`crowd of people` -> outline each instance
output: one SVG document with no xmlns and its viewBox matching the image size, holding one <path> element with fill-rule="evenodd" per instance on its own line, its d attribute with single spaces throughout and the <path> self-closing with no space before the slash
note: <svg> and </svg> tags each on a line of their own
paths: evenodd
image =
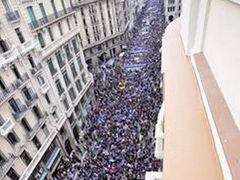
<svg viewBox="0 0 240 180">
<path fill-rule="evenodd" d="M 120 57 L 116 57 L 109 62 L 103 63 L 100 67 L 100 71 L 95 76 L 95 92 L 96 100 L 94 108 L 85 121 L 85 126 L 84 135 L 81 140 L 79 151 L 87 151 L 81 160 L 73 155 L 74 163 L 67 168 L 64 178 L 80 180 L 143 180 L 146 171 L 159 171 L 162 167 L 162 162 L 154 157 L 154 130 L 161 105 L 162 100 L 162 96 L 160 88 L 161 74 L 161 56 L 159 50 L 161 47 L 161 38 L 164 31 L 164 18 L 163 1 L 155 0 L 149 0 L 143 10 L 137 21 L 131 38 L 124 55 Z"/>
</svg>

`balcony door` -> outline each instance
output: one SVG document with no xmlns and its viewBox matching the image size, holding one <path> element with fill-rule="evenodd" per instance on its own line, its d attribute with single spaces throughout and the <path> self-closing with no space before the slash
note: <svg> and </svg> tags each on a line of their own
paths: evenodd
<svg viewBox="0 0 240 180">
<path fill-rule="evenodd" d="M 52 9 L 53 9 L 56 19 L 58 17 L 58 13 L 56 7 L 54 0 L 51 0 Z"/>
<path fill-rule="evenodd" d="M 12 65 L 11 68 L 13 72 L 17 79 L 21 79 L 21 76 L 16 66 L 14 65 Z"/>
<path fill-rule="evenodd" d="M 27 7 L 27 10 L 32 23 L 34 27 L 37 27 L 37 20 L 32 6 L 28 6 L 30 7 Z"/>
<path fill-rule="evenodd" d="M 20 109 L 18 104 L 13 98 L 9 100 L 9 103 L 14 112 L 20 112 Z"/>
<path fill-rule="evenodd" d="M 48 20 L 45 9 L 43 3 L 39 3 L 39 5 L 43 18 L 43 20 L 45 23 L 49 21 Z"/>
<path fill-rule="evenodd" d="M 10 0 L 2 0 L 3 5 L 7 13 L 8 12 L 13 12 L 12 6 L 11 5 L 9 1 Z"/>
</svg>

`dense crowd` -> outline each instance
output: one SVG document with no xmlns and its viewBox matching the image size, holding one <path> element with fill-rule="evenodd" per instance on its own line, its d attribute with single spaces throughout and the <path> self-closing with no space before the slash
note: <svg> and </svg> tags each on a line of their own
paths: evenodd
<svg viewBox="0 0 240 180">
<path fill-rule="evenodd" d="M 79 140 L 79 151 L 87 151 L 81 160 L 73 153 L 70 161 L 74 161 L 63 167 L 63 176 L 55 179 L 97 180 L 139 180 L 144 179 L 144 175 L 146 171 L 157 171 L 162 168 L 162 162 L 154 158 L 154 127 L 155 127 L 162 100 L 160 88 L 160 82 L 161 76 L 160 69 L 161 65 L 159 49 L 161 48 L 161 39 L 164 29 L 164 18 L 163 1 L 155 0 L 149 0 L 143 10 L 137 21 L 127 49 L 123 57 L 116 57 L 108 62 L 104 63 L 100 66 L 100 70 L 95 76 L 95 92 L 96 100 L 94 108 L 85 121 L 85 130 L 83 139 Z"/>
</svg>

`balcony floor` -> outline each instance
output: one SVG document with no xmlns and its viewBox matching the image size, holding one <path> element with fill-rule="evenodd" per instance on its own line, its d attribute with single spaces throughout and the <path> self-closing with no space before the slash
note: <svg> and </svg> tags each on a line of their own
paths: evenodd
<svg viewBox="0 0 240 180">
<path fill-rule="evenodd" d="M 207 117 L 201 97 L 200 91 L 197 80 L 194 73 L 194 70 L 191 64 L 190 58 L 186 57 L 180 35 L 180 24 L 179 20 L 177 20 L 170 24 L 166 30 L 165 36 L 163 39 L 163 46 L 162 50 L 163 54 L 162 66 L 162 70 L 165 75 L 165 118 L 164 153 L 163 176 L 163 180 L 219 180 L 223 179 L 222 171 L 215 147 Z"/>
</svg>

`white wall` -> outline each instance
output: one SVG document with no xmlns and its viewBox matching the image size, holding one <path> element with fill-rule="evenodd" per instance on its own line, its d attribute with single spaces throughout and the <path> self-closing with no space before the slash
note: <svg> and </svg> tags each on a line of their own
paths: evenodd
<svg viewBox="0 0 240 180">
<path fill-rule="evenodd" d="M 240 43 L 240 38 L 239 34 L 240 30 L 240 25 L 239 21 L 240 17 L 240 5 L 234 3 L 228 0 L 212 0 L 210 6 L 209 16 L 206 31 L 205 42 L 203 47 L 203 51 L 213 72 L 216 79 L 222 91 L 226 101 L 231 111 L 235 121 L 240 129 L 240 83 L 238 78 L 240 77 L 240 55 L 239 51 Z"/>
</svg>

